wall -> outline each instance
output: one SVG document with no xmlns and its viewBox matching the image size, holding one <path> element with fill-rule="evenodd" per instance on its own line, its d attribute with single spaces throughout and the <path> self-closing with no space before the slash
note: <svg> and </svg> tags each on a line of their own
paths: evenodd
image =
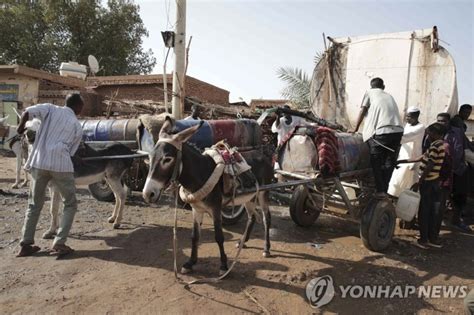
<svg viewBox="0 0 474 315">
<path fill-rule="evenodd" d="M 186 95 L 197 99 L 201 101 L 205 101 L 211 103 L 221 105 L 228 105 L 229 101 L 229 91 L 224 90 L 204 82 L 187 76 L 186 81 Z"/>
<path fill-rule="evenodd" d="M 96 92 L 104 97 L 119 99 L 144 100 L 163 101 L 164 97 L 163 86 L 162 82 L 155 84 L 149 84 L 109 85 L 99 86 L 94 89 Z M 206 83 L 193 78 L 187 77 L 186 82 L 186 95 L 203 102 L 207 102 L 222 105 L 227 105 L 229 102 L 229 92 Z M 168 84 L 169 93 L 172 91 L 172 85 Z M 171 94 L 168 99 L 171 103 Z"/>
<path fill-rule="evenodd" d="M 22 103 L 22 107 L 24 108 L 32 105 L 38 103 L 39 80 L 32 78 L 27 77 L 16 74 L 0 74 L 0 85 L 5 84 L 14 84 L 19 86 L 18 91 L 18 101 Z"/>
<path fill-rule="evenodd" d="M 145 85 L 112 85 L 100 86 L 94 89 L 96 93 L 100 94 L 105 98 L 123 99 L 138 100 L 144 100 L 163 101 L 164 95 L 162 89 L 163 85 L 153 84 L 147 84 Z M 167 88 L 171 91 L 171 85 Z"/>
</svg>

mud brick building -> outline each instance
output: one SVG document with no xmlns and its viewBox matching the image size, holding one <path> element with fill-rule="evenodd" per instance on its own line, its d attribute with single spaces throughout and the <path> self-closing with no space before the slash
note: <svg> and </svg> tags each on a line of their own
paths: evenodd
<svg viewBox="0 0 474 315">
<path fill-rule="evenodd" d="M 125 76 L 87 77 L 87 86 L 92 89 L 97 93 L 105 98 L 135 100 L 150 100 L 159 102 L 164 100 L 164 87 L 162 75 L 129 75 Z M 185 95 L 199 101 L 222 105 L 227 105 L 229 102 L 229 91 L 223 89 L 208 83 L 199 80 L 186 75 L 185 86 Z M 167 76 L 167 87 L 170 94 L 172 90 L 172 73 Z M 171 100 L 171 96 L 167 99 Z"/>
</svg>

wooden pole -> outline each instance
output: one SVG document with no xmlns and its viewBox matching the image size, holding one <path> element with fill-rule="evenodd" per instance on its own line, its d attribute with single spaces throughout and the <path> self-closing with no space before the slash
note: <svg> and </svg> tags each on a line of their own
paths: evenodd
<svg viewBox="0 0 474 315">
<path fill-rule="evenodd" d="M 185 101 L 186 93 L 186 76 L 188 67 L 189 59 L 189 54 L 190 46 L 192 41 L 192 37 L 191 35 L 186 49 L 185 60 L 185 68 L 184 72 L 183 81 L 181 92 L 183 96 L 181 99 L 181 108 L 183 114 L 184 112 Z"/>
<path fill-rule="evenodd" d="M 175 44 L 174 48 L 175 60 L 175 66 L 173 76 L 173 84 L 172 107 L 172 114 L 175 119 L 182 119 L 182 110 L 181 105 L 184 100 L 184 95 L 182 95 L 185 67 L 186 21 L 186 0 L 176 0 L 177 9 L 176 10 Z"/>
<path fill-rule="evenodd" d="M 167 76 L 167 61 L 170 49 L 169 47 L 168 49 L 163 67 L 163 78 L 164 96 L 164 100 L 165 112 L 168 113 L 169 113 L 168 102 L 168 95 Z"/>
</svg>

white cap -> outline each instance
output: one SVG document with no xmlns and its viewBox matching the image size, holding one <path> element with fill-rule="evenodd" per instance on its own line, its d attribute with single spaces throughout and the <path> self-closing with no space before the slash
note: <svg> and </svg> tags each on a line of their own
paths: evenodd
<svg viewBox="0 0 474 315">
<path fill-rule="evenodd" d="M 407 110 L 407 113 L 411 113 L 420 112 L 420 109 L 418 107 L 414 106 L 410 106 Z"/>
</svg>

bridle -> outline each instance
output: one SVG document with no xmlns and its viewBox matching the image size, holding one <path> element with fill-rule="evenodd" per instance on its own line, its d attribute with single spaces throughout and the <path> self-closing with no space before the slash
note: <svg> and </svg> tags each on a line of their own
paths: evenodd
<svg viewBox="0 0 474 315">
<path fill-rule="evenodd" d="M 164 187 L 168 187 L 169 185 L 177 183 L 182 170 L 181 163 L 182 165 L 182 145 L 171 139 L 164 138 L 160 138 L 157 142 L 154 148 L 154 151 L 160 143 L 167 143 L 171 145 L 176 148 L 177 152 L 176 159 L 171 178 L 169 179 L 167 185 Z"/>
</svg>

